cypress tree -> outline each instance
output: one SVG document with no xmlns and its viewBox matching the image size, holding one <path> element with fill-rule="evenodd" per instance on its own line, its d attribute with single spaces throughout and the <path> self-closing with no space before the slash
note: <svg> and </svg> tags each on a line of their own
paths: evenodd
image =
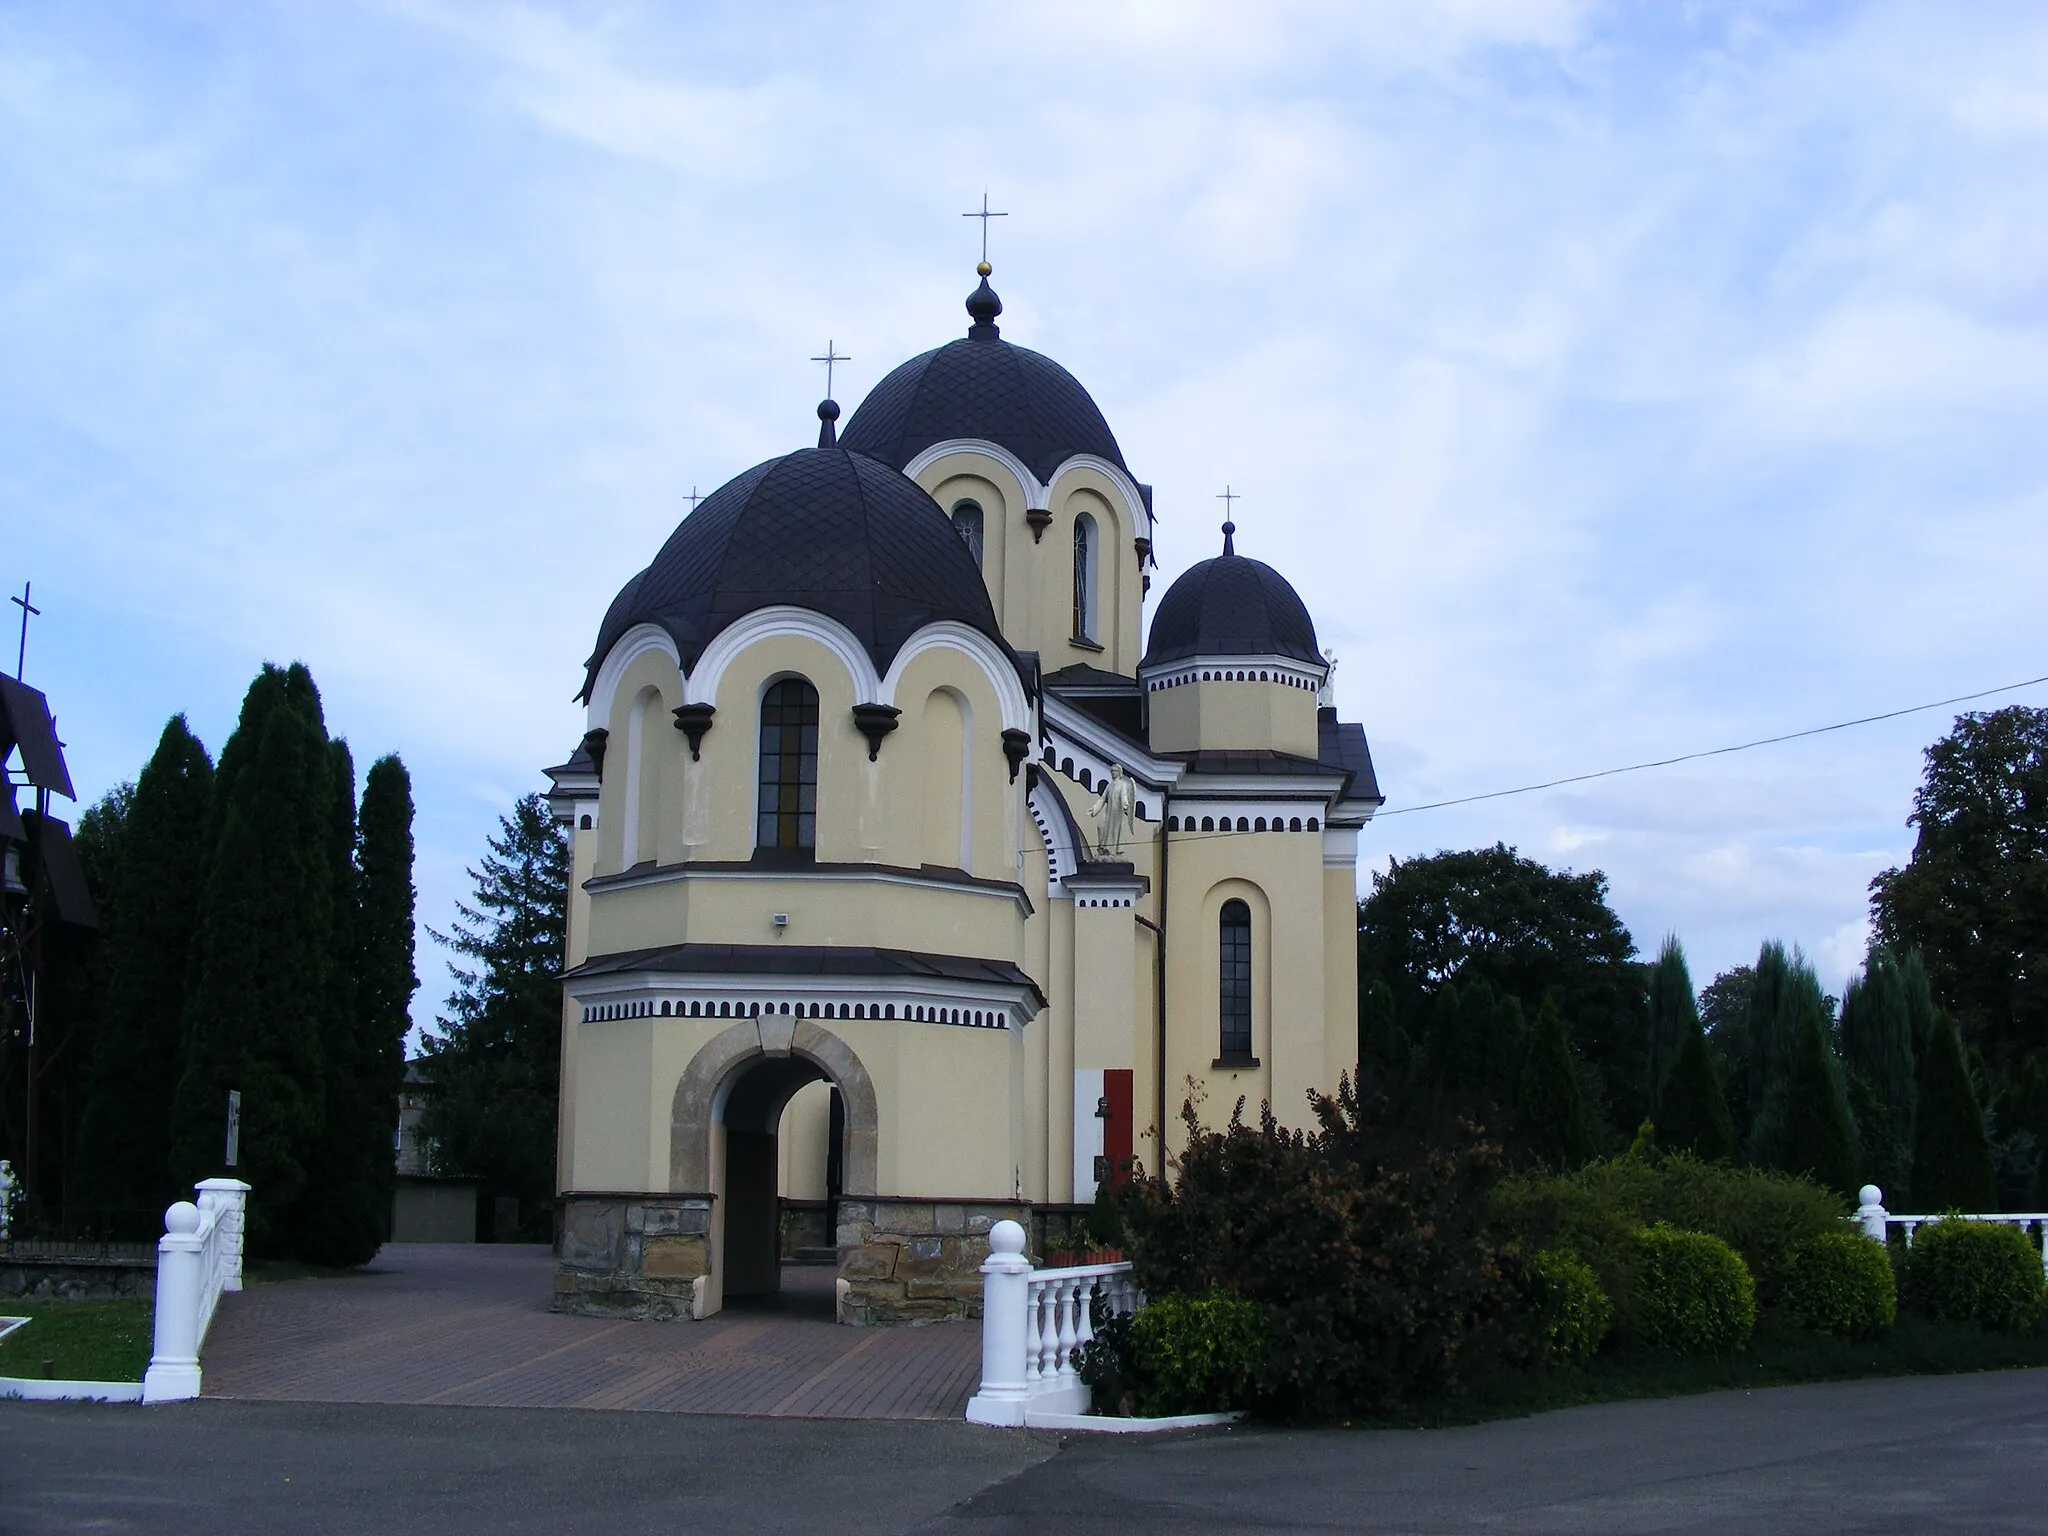
<svg viewBox="0 0 2048 1536">
<path fill-rule="evenodd" d="M 395 1171 L 392 1143 L 410 998 L 417 985 L 413 967 L 412 811 L 409 778 L 396 756 L 374 763 L 366 781 L 359 824 L 351 795 L 336 799 L 334 829 L 341 832 L 344 810 L 355 847 L 343 867 L 349 872 L 350 920 L 344 927 L 350 946 L 345 963 L 351 984 L 332 990 L 339 1020 L 327 1039 L 326 1119 L 314 1176 L 309 1185 L 297 1246 L 304 1257 L 346 1267 L 368 1262 L 387 1239 Z M 344 747 L 332 755 L 337 778 L 348 768 Z"/>
<path fill-rule="evenodd" d="M 1517 1102 L 1521 1077 L 1529 1048 L 1529 1028 L 1520 999 L 1503 993 L 1496 1001 L 1493 1034 L 1488 1066 L 1488 1089 L 1499 1104 L 1508 1105 Z"/>
<path fill-rule="evenodd" d="M 1701 1030 L 1700 1016 L 1682 945 L 1675 934 L 1668 934 L 1648 974 L 1646 986 L 1648 1019 L 1647 1056 L 1648 1075 L 1647 1100 L 1653 1107 L 1660 1106 L 1664 1085 L 1688 1036 Z"/>
<path fill-rule="evenodd" d="M 106 912 L 108 969 L 102 1030 L 94 1055 L 78 1146 L 81 1192 L 89 1203 L 157 1215 L 173 1200 L 190 1196 L 171 1181 L 171 1095 L 179 1078 L 188 963 L 200 905 L 197 888 L 206 867 L 214 765 L 181 714 L 170 719 L 137 782 L 124 823 L 121 854 Z"/>
<path fill-rule="evenodd" d="M 1393 994 L 1383 979 L 1373 978 L 1360 992 L 1360 1066 L 1375 1065 L 1382 1070 L 1397 1071 L 1407 1066 L 1411 1055 L 1410 1044 L 1396 1016 Z"/>
<path fill-rule="evenodd" d="M 1913 1170 L 1912 1207 L 1915 1213 L 1934 1214 L 1953 1209 L 1974 1213 L 1996 1209 L 1996 1179 L 1989 1139 L 1955 1028 L 1945 1013 L 1935 1010 L 1921 1058 Z"/>
<path fill-rule="evenodd" d="M 185 1063 L 174 1106 L 173 1161 L 181 1182 L 223 1171 L 224 1094 L 231 1088 L 242 1092 L 242 1165 L 235 1171 L 258 1189 L 251 1201 L 250 1244 L 258 1251 L 280 1251 L 287 1243 L 325 1117 L 322 1040 L 334 977 L 334 835 L 330 761 L 317 690 L 302 664 L 284 670 L 267 664 L 249 690 L 236 731 L 223 749 L 215 796 L 217 835 L 196 939 L 186 1021 Z"/>
<path fill-rule="evenodd" d="M 1738 1145 L 1730 1112 L 1708 1049 L 1703 1028 L 1696 1019 L 1684 1036 L 1666 1077 L 1657 1126 L 1657 1143 L 1669 1150 L 1688 1150 L 1705 1161 L 1725 1161 L 1734 1158 Z"/>
<path fill-rule="evenodd" d="M 1774 1167 L 1776 1143 L 1782 1123 L 1781 1095 L 1789 1075 L 1796 1030 L 1783 1002 L 1791 977 L 1792 963 L 1782 943 L 1772 939 L 1762 945 L 1754 971 L 1749 1000 L 1747 1036 L 1749 1051 L 1746 1080 L 1751 1123 L 1747 1147 L 1751 1161 Z"/>
<path fill-rule="evenodd" d="M 1577 1168 L 1596 1155 L 1599 1147 L 1581 1089 L 1561 1017 L 1554 998 L 1546 996 L 1540 1009 L 1521 1076 L 1518 1129 L 1529 1150 L 1540 1160 L 1554 1167 Z"/>
<path fill-rule="evenodd" d="M 1911 1040 L 1917 1061 L 1924 1052 L 1936 1023 L 1938 1011 L 1924 962 L 1918 950 L 1907 950 L 1899 960 L 1899 979 L 1905 1002 Z"/>
<path fill-rule="evenodd" d="M 1860 975 L 1851 978 L 1844 991 L 1840 1021 L 1842 1053 L 1850 1074 L 1852 1107 L 1864 1141 L 1867 1177 L 1887 1190 L 1903 1194 L 1910 1186 L 1910 1162 L 1917 1097 L 1917 1070 L 1914 1033 L 1901 967 L 1892 953 L 1881 945 L 1872 947 Z"/>
<path fill-rule="evenodd" d="M 1833 1060 L 1822 1011 L 1802 1008 L 1803 1019 L 1785 1094 L 1786 1120 L 1782 1170 L 1808 1176 L 1826 1186 L 1847 1194 L 1858 1186 L 1855 1135 L 1837 1067 Z"/>
<path fill-rule="evenodd" d="M 1430 1076 L 1440 1085 L 1456 1086 L 1463 1052 L 1464 1036 L 1461 993 L 1454 980 L 1447 979 L 1439 988 L 1432 1002 L 1424 1043 L 1424 1052 Z"/>
</svg>

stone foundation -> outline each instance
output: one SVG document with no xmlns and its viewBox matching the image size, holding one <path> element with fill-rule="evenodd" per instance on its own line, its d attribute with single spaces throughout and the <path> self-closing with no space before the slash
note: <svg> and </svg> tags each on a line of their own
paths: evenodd
<svg viewBox="0 0 2048 1536">
<path fill-rule="evenodd" d="M 917 1323 L 980 1318 L 983 1281 L 978 1268 L 988 1255 L 988 1231 L 999 1219 L 1028 1220 L 1028 1207 L 1019 1202 L 979 1203 L 867 1197 L 840 1201 L 837 1235 L 841 1279 L 847 1284 L 840 1303 L 840 1321 L 857 1325 Z"/>
<path fill-rule="evenodd" d="M 569 1195 L 561 1200 L 561 1236 L 552 1310 L 577 1314 L 660 1321 L 692 1318 L 696 1280 L 709 1274 L 711 1199 L 706 1195 Z"/>
<path fill-rule="evenodd" d="M 10 1259 L 0 1263 L 0 1303 L 17 1298 L 36 1300 L 93 1301 L 126 1298 L 153 1298 L 155 1291 L 155 1264 L 144 1260 L 48 1259 Z"/>
</svg>

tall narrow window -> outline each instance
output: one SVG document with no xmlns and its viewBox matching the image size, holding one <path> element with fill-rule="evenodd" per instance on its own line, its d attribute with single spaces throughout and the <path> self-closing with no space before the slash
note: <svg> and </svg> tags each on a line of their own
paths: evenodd
<svg viewBox="0 0 2048 1536">
<path fill-rule="evenodd" d="M 957 503 L 952 509 L 951 518 L 955 530 L 967 547 L 978 569 L 983 565 L 984 535 L 984 523 L 982 510 L 977 503 L 969 500 Z"/>
<path fill-rule="evenodd" d="M 1092 641 L 1096 638 L 1094 630 L 1096 534 L 1094 520 L 1084 512 L 1076 518 L 1074 529 L 1073 566 L 1073 636 L 1077 639 Z"/>
<path fill-rule="evenodd" d="M 1219 983 L 1220 1061 L 1224 1063 L 1249 1063 L 1252 1055 L 1252 938 L 1250 909 L 1244 901 L 1232 899 L 1223 904 L 1220 915 L 1220 966 Z"/>
<path fill-rule="evenodd" d="M 788 678 L 774 684 L 763 697 L 761 709 L 757 830 L 757 852 L 802 852 L 814 849 L 818 734 L 818 697 L 812 685 L 800 678 Z"/>
</svg>

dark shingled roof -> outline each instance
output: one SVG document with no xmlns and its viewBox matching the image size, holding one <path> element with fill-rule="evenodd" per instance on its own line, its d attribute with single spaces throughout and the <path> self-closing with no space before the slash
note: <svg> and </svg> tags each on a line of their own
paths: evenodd
<svg viewBox="0 0 2048 1536">
<path fill-rule="evenodd" d="M 967 337 L 923 354 L 897 367 L 874 387 L 845 426 L 842 443 L 902 470 L 923 450 L 938 442 L 967 439 L 993 442 L 1017 456 L 1040 482 L 1049 482 L 1060 464 L 1077 454 L 1093 454 L 1127 470 L 1117 442 L 1099 408 L 1076 379 L 1051 358 L 1001 340 L 994 319 L 1002 307 L 985 280 L 966 306 L 976 322 Z"/>
<path fill-rule="evenodd" d="M 1151 666 L 1195 656 L 1277 655 L 1319 665 L 1322 660 L 1311 618 L 1295 590 L 1277 571 L 1262 562 L 1229 553 L 1193 565 L 1174 582 L 1161 601 L 1153 620 L 1143 665 Z"/>
<path fill-rule="evenodd" d="M 585 698 L 610 647 L 629 629 L 642 621 L 659 624 L 673 637 L 687 673 L 714 637 L 738 618 L 764 607 L 787 604 L 819 612 L 842 623 L 866 646 L 881 672 L 910 634 L 932 622 L 955 619 L 986 634 L 1006 650 L 988 594 L 973 558 L 937 504 L 913 482 L 885 464 L 839 446 L 798 451 L 748 469 L 712 494 L 679 524 L 650 565 L 626 583 L 606 613 L 586 673 Z"/>
</svg>

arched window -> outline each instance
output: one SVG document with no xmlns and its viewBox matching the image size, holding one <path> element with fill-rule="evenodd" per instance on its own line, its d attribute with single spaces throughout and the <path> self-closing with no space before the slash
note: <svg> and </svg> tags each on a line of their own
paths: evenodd
<svg viewBox="0 0 2048 1536">
<path fill-rule="evenodd" d="M 1252 1057 L 1252 938 L 1250 909 L 1244 901 L 1233 899 L 1222 904 L 1219 922 L 1219 987 L 1220 1061 L 1224 1063 L 1249 1063 Z"/>
<path fill-rule="evenodd" d="M 1095 641 L 1095 622 L 1097 539 L 1095 521 L 1085 512 L 1076 517 L 1074 528 L 1073 568 L 1073 638 Z"/>
<path fill-rule="evenodd" d="M 768 688 L 761 705 L 757 831 L 757 853 L 774 852 L 801 854 L 814 850 L 818 735 L 818 697 L 814 688 L 802 678 L 785 678 Z"/>
<path fill-rule="evenodd" d="M 978 569 L 983 565 L 984 541 L 984 525 L 982 508 L 972 500 L 962 500 L 951 509 L 951 520 L 955 530 L 967 547 Z"/>
</svg>

